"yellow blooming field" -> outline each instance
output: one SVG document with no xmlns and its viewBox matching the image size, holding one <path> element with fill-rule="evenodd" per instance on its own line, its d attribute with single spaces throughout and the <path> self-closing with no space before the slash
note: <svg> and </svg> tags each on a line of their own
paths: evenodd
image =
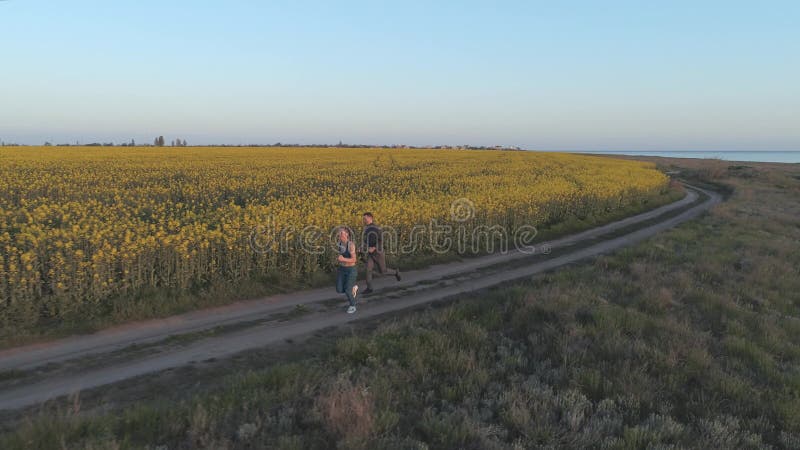
<svg viewBox="0 0 800 450">
<path fill-rule="evenodd" d="M 248 244 L 250 232 L 264 223 L 301 228 L 310 224 L 325 229 L 344 223 L 359 229 L 360 213 L 373 210 L 379 223 L 394 226 L 402 240 L 413 226 L 434 219 L 448 222 L 453 201 L 465 197 L 473 203 L 475 214 L 467 226 L 529 224 L 539 226 L 574 217 L 596 217 L 666 193 L 669 179 L 648 163 L 553 153 L 450 150 L 298 148 L 0 147 L 0 306 L 3 326 L 20 325 L 21 317 L 58 319 L 148 287 L 183 289 L 219 281 L 232 283 L 264 273 L 281 272 L 292 278 L 331 268 L 332 255 L 299 251 L 291 246 L 288 252 L 257 252 Z"/>
</svg>

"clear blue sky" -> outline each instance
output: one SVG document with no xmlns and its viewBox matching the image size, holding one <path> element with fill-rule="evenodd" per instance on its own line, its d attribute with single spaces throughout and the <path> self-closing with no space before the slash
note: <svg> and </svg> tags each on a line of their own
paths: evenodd
<svg viewBox="0 0 800 450">
<path fill-rule="evenodd" d="M 190 143 L 372 143 L 508 145 L 548 150 L 800 150 L 800 3 L 796 1 L 438 1 L 290 1 L 0 0 L 0 140 L 26 143 L 123 140 L 150 142 L 157 135 L 186 138 Z"/>
</svg>

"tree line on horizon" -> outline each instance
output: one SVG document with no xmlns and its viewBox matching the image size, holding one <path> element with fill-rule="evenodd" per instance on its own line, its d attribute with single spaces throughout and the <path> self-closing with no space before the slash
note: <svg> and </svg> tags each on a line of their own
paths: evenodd
<svg viewBox="0 0 800 450">
<path fill-rule="evenodd" d="M 123 147 L 133 147 L 137 145 L 134 139 L 131 139 L 131 141 L 118 144 L 111 142 L 94 142 L 85 144 L 81 144 L 78 140 L 75 144 L 65 143 L 54 144 L 48 141 L 44 142 L 43 146 L 61 146 L 65 147 L 72 146 L 101 146 L 112 147 L 116 146 Z M 137 144 L 140 146 L 153 146 L 162 147 L 166 145 L 165 137 L 159 136 L 154 139 L 153 144 Z M 188 142 L 184 139 L 178 138 L 170 142 L 170 146 L 175 147 L 188 147 Z M 8 143 L 9 142 L 0 141 L 0 147 L 10 147 L 29 146 L 28 144 Z"/>
<path fill-rule="evenodd" d="M 371 148 L 394 149 L 442 149 L 465 150 L 491 150 L 522 151 L 523 149 L 517 146 L 503 146 L 499 145 L 493 146 L 454 145 L 421 146 L 398 144 L 387 145 L 363 144 L 348 144 L 340 142 L 336 144 L 305 144 L 277 142 L 273 144 L 218 144 L 192 145 L 196 147 L 278 147 L 289 148 L 293 147 L 314 148 Z M 56 144 L 46 141 L 42 146 L 57 146 L 61 147 L 78 146 L 133 147 L 137 146 L 146 147 L 166 147 L 166 142 L 163 136 L 154 137 L 153 143 L 137 144 L 133 138 L 130 142 L 125 142 L 118 144 L 111 142 L 95 142 L 83 144 L 77 141 L 73 144 L 69 143 L 62 143 Z M 177 139 L 170 142 L 171 147 L 189 147 L 188 142 L 184 139 Z M 0 147 L 26 147 L 31 145 L 0 141 Z"/>
</svg>

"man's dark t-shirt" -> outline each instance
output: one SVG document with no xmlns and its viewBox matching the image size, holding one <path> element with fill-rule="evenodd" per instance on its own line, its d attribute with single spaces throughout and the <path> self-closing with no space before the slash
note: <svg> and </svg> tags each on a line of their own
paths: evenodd
<svg viewBox="0 0 800 450">
<path fill-rule="evenodd" d="M 374 223 L 366 226 L 364 230 L 364 243 L 367 248 L 372 247 L 376 247 L 377 251 L 382 251 L 382 232 L 380 228 Z"/>
</svg>

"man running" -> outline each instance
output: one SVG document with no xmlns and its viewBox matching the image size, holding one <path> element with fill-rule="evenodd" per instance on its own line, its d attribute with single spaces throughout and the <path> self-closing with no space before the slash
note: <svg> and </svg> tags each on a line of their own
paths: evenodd
<svg viewBox="0 0 800 450">
<path fill-rule="evenodd" d="M 373 291 L 373 270 L 377 267 L 380 276 L 392 271 L 397 281 L 401 280 L 399 268 L 391 269 L 386 267 L 385 256 L 383 245 L 383 238 L 382 231 L 378 225 L 374 223 L 374 218 L 371 212 L 365 212 L 363 215 L 363 222 L 365 226 L 364 233 L 364 257 L 366 261 L 366 273 L 367 289 L 362 292 L 367 295 Z"/>
</svg>

